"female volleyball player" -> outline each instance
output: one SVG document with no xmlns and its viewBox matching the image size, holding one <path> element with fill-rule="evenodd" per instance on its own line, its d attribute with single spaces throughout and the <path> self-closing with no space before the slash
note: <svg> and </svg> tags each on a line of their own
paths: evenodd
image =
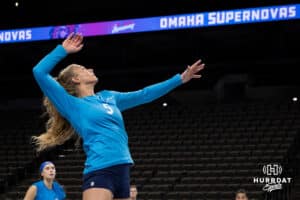
<svg viewBox="0 0 300 200">
<path fill-rule="evenodd" d="M 196 74 L 205 67 L 200 60 L 190 66 L 181 74 L 177 74 L 165 81 L 151 85 L 140 90 L 131 92 L 123 92 L 104 90 L 95 93 L 94 88 L 98 80 L 92 69 L 88 69 L 83 66 L 76 64 L 72 64 L 63 69 L 59 74 L 57 78 L 53 78 L 50 73 L 57 64 L 59 62 L 69 54 L 75 53 L 81 50 L 83 46 L 83 35 L 72 33 L 59 45 L 41 60 L 33 69 L 34 76 L 38 84 L 45 95 L 44 104 L 50 117 L 47 126 L 47 131 L 39 136 L 33 137 L 37 145 L 39 152 L 49 147 L 62 144 L 74 135 L 75 131 L 82 138 L 84 151 L 87 157 L 85 163 L 83 174 L 83 200 L 92 200 L 130 199 L 130 186 L 129 173 L 130 167 L 133 163 L 128 146 L 128 137 L 125 128 L 121 112 L 139 105 L 150 102 L 166 94 L 170 91 L 194 78 L 200 78 L 202 75 Z"/>
<path fill-rule="evenodd" d="M 39 168 L 42 178 L 42 180 L 36 182 L 31 185 L 28 189 L 25 195 L 24 200 L 64 200 L 66 196 L 65 192 L 62 186 L 56 181 L 55 182 L 56 171 L 55 166 L 52 162 L 48 161 L 44 161 L 40 166 L 40 170 Z"/>
</svg>

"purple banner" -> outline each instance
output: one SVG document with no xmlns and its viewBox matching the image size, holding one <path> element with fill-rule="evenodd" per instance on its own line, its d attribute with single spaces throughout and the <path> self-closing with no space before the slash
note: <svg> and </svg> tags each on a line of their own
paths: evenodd
<svg viewBox="0 0 300 200">
<path fill-rule="evenodd" d="M 30 28 L 26 28 L 11 30 L 0 30 L 0 43 L 26 42 L 44 40 L 58 39 L 65 38 L 70 32 L 81 32 L 85 37 L 118 34 L 124 34 L 141 32 L 160 31 L 177 29 L 200 28 L 204 27 L 241 24 L 288 20 L 300 19 L 300 4 L 295 4 L 293 5 L 285 5 L 264 7 L 240 9 L 220 11 L 214 11 L 208 12 L 155 17 L 109 21 L 105 22 L 87 23 L 68 25 Z"/>
</svg>

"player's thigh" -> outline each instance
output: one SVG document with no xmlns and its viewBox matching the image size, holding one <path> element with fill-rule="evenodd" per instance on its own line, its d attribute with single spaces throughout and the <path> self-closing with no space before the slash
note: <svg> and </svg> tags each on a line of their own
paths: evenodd
<svg viewBox="0 0 300 200">
<path fill-rule="evenodd" d="M 107 189 L 103 188 L 92 188 L 85 190 L 83 193 L 83 200 L 111 200 L 113 199 L 113 195 L 111 191 Z"/>
</svg>

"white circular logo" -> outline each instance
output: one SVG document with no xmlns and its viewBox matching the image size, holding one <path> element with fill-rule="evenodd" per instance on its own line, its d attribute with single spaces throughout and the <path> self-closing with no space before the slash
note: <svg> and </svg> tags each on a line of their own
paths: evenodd
<svg viewBox="0 0 300 200">
<path fill-rule="evenodd" d="M 272 176 L 270 175 L 276 176 L 280 175 L 282 172 L 282 166 L 279 164 L 266 164 L 268 165 L 264 165 L 263 168 L 263 172 L 265 175 Z"/>
</svg>

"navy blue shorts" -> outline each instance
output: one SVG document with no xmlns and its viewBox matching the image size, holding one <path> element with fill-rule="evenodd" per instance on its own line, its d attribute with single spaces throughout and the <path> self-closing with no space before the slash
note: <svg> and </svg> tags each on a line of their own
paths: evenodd
<svg viewBox="0 0 300 200">
<path fill-rule="evenodd" d="M 130 168 L 131 164 L 120 164 L 122 165 L 117 165 L 110 167 L 98 170 L 88 173 L 83 176 L 83 182 L 82 189 L 83 191 L 92 188 L 103 188 L 107 189 L 111 191 L 113 195 L 113 198 L 129 198 L 130 196 Z"/>
</svg>

